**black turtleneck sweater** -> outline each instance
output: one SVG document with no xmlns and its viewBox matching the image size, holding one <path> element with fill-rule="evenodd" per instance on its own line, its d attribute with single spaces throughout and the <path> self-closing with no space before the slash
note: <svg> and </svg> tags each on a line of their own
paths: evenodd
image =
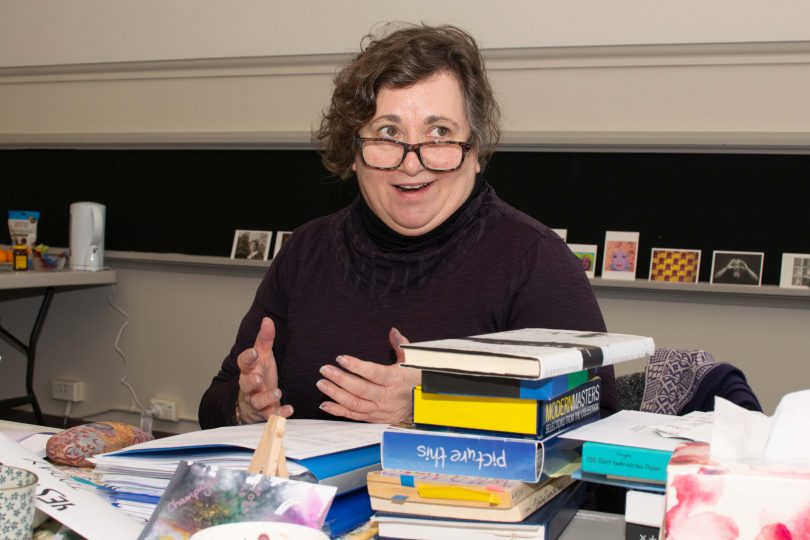
<svg viewBox="0 0 810 540">
<path fill-rule="evenodd" d="M 284 403 L 293 405 L 296 418 L 334 418 L 317 408 L 326 398 L 314 385 L 320 377 L 319 368 L 342 353 L 384 364 L 392 364 L 395 358 L 387 339 L 390 327 L 396 327 L 411 341 L 451 338 L 528 327 L 605 331 L 605 326 L 593 292 L 577 258 L 553 231 L 501 201 L 487 183 L 480 179 L 467 202 L 437 229 L 417 238 L 402 237 L 384 226 L 369 210 L 360 196 L 349 207 L 298 227 L 271 264 L 238 331 L 234 345 L 202 399 L 198 416 L 203 429 L 231 424 L 238 389 L 239 371 L 235 360 L 240 352 L 252 346 L 263 316 L 272 317 L 277 331 L 274 349 Z M 599 370 L 603 380 L 602 403 L 603 414 L 619 409 L 612 366 Z"/>
</svg>

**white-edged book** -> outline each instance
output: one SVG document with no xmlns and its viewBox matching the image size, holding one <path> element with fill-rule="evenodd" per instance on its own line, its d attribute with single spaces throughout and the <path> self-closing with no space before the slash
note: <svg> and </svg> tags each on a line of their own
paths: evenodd
<svg viewBox="0 0 810 540">
<path fill-rule="evenodd" d="M 462 338 L 427 341 L 400 345 L 406 354 L 403 366 L 431 370 L 534 379 L 543 379 L 586 369 L 596 368 L 632 360 L 648 359 L 655 350 L 654 340 L 650 337 L 612 333 L 566 330 L 527 328 Z"/>
</svg>

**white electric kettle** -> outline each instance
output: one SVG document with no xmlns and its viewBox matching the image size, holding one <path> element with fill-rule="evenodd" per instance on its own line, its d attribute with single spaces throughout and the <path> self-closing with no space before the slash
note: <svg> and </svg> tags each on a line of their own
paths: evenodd
<svg viewBox="0 0 810 540">
<path fill-rule="evenodd" d="M 70 205 L 70 255 L 69 260 L 71 269 L 75 270 L 94 271 L 102 270 L 104 261 L 104 236 L 106 208 L 102 204 L 91 202 L 77 202 Z"/>
</svg>

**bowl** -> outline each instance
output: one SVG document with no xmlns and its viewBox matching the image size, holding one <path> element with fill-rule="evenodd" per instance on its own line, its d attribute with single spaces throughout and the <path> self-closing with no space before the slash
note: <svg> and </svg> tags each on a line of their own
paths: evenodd
<svg viewBox="0 0 810 540">
<path fill-rule="evenodd" d="M 189 540 L 325 540 L 329 540 L 328 536 L 321 531 L 301 525 L 281 522 L 256 521 L 250 522 L 229 523 L 206 528 L 194 533 Z"/>
<path fill-rule="evenodd" d="M 47 254 L 43 256 L 33 256 L 33 269 L 41 271 L 54 270 L 59 270 L 65 268 L 67 260 L 67 254 L 61 253 L 63 254 Z"/>
</svg>

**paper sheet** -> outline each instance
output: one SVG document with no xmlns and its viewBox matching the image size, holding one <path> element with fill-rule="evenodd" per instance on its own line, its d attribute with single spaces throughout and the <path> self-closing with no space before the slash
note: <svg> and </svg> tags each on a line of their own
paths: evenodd
<svg viewBox="0 0 810 540">
<path fill-rule="evenodd" d="M 293 459 L 304 459 L 372 445 L 380 444 L 383 432 L 388 425 L 335 421 L 300 419 L 288 419 L 285 425 L 284 446 L 286 457 Z M 146 442 L 107 455 L 128 454 L 139 451 L 172 448 L 207 447 L 212 446 L 242 447 L 253 450 L 257 448 L 265 423 L 249 425 L 224 427 L 187 433 Z"/>
<path fill-rule="evenodd" d="M 107 501 L 91 492 L 81 488 L 69 476 L 56 467 L 42 460 L 0 432 L 0 455 L 3 464 L 18 467 L 34 472 L 38 477 L 36 508 L 48 515 L 89 540 L 99 540 L 113 538 L 120 540 L 136 540 L 142 529 L 142 525 L 129 518 L 126 514 L 110 505 Z"/>
</svg>

